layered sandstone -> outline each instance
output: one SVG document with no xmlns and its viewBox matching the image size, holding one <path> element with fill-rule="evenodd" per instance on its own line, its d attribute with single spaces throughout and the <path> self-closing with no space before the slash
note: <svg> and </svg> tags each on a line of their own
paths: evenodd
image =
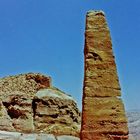
<svg viewBox="0 0 140 140">
<path fill-rule="evenodd" d="M 90 11 L 87 13 L 86 20 L 85 43 L 84 56 L 85 54 L 85 66 L 84 83 L 83 94 L 82 123 L 81 136 L 81 140 L 113 140 L 111 139 L 120 140 L 124 140 L 128 139 L 128 135 L 127 120 L 125 114 L 124 106 L 120 97 L 121 95 L 121 91 L 119 81 L 117 74 L 116 66 L 112 49 L 112 44 L 109 29 L 105 17 L 104 13 L 101 11 Z"/>
<path fill-rule="evenodd" d="M 80 113 L 78 109 L 75 100 L 71 96 L 66 94 L 58 89 L 52 86 L 50 77 L 45 75 L 32 73 L 24 74 L 14 76 L 10 76 L 0 79 L 0 130 L 10 131 L 14 131 L 24 133 L 41 133 L 59 135 L 71 135 L 79 137 L 80 125 Z"/>
</svg>

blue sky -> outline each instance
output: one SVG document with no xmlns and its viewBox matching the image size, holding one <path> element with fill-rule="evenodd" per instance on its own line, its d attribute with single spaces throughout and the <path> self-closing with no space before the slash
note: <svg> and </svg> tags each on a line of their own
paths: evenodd
<svg viewBox="0 0 140 140">
<path fill-rule="evenodd" d="M 127 110 L 140 109 L 140 105 L 139 101 L 140 97 L 140 73 L 139 75 L 140 67 L 140 37 L 139 39 L 140 31 L 140 7 L 139 9 L 140 1 L 138 0 L 112 0 L 108 1 L 102 0 L 52 0 L 0 0 L 0 77 L 22 73 L 31 72 L 40 72 L 49 75 L 53 78 L 53 85 L 70 94 L 77 100 L 79 107 L 81 107 L 83 76 L 83 56 L 84 40 L 85 16 L 87 11 L 93 9 L 97 10 L 100 9 L 105 12 L 111 33 L 113 44 L 113 49 L 115 54 L 122 91 L 122 96 Z"/>
</svg>

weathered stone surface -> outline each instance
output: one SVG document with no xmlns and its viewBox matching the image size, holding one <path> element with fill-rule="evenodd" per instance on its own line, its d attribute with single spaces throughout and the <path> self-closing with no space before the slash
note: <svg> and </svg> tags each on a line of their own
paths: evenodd
<svg viewBox="0 0 140 140">
<path fill-rule="evenodd" d="M 35 98 L 34 103 L 33 103 L 35 108 L 34 111 L 34 120 L 36 131 L 46 132 L 58 135 L 57 134 L 61 135 L 62 134 L 72 135 L 79 136 L 80 122 L 80 114 L 78 109 L 74 100 L 71 96 L 68 96 L 59 90 L 55 88 L 51 88 L 53 89 L 47 89 L 41 90 L 37 92 Z M 78 123 L 79 125 L 79 126 L 77 125 Z"/>
<path fill-rule="evenodd" d="M 126 125 L 126 120 L 124 112 L 124 109 L 122 105 L 122 101 L 119 99 L 115 97 L 111 97 L 101 98 L 97 97 L 93 98 L 89 97 L 86 97 L 84 101 L 84 104 L 87 105 L 87 108 L 85 108 L 83 116 L 83 123 L 82 121 L 83 127 L 82 127 L 84 131 L 88 130 L 91 131 L 94 133 L 98 133 L 109 134 L 109 133 L 117 135 L 123 134 L 127 134 L 128 132 Z M 119 133 L 118 131 L 119 128 Z"/>
<path fill-rule="evenodd" d="M 14 91 L 20 91 L 26 93 L 30 93 L 30 97 L 32 92 L 33 94 L 33 95 L 40 89 L 51 87 L 51 78 L 49 76 L 45 76 L 41 74 L 37 73 L 38 74 L 34 73 L 30 73 L 26 74 L 22 74 L 14 76 L 10 76 L 3 78 L 0 79 L 0 92 L 8 93 Z"/>
<path fill-rule="evenodd" d="M 52 134 L 47 134 L 39 133 L 41 134 L 33 133 L 28 134 L 16 132 L 0 131 L 0 140 L 81 140 L 77 137 L 71 136 L 66 135 L 56 136 Z"/>
<path fill-rule="evenodd" d="M 81 140 L 77 137 L 64 135 L 60 136 L 59 137 L 58 135 L 57 140 Z"/>
<path fill-rule="evenodd" d="M 29 95 L 23 92 L 17 91 L 13 92 L 12 92 L 6 95 L 5 96 L 1 96 L 3 104 L 6 109 L 8 114 L 12 121 L 12 125 L 15 129 L 17 131 L 29 132 L 33 132 L 34 130 L 33 118 L 32 115 L 33 117 L 32 104 L 32 100 Z M 4 93 L 2 94 L 4 95 Z"/>
<path fill-rule="evenodd" d="M 124 107 L 122 101 L 119 96 L 121 96 L 121 91 L 119 81 L 117 74 L 116 66 L 112 49 L 112 46 L 110 34 L 103 11 L 91 11 L 87 13 L 86 21 L 85 42 L 84 56 L 85 54 L 85 73 L 84 77 L 83 98 L 83 102 L 82 123 L 81 136 L 81 140 L 110 140 L 114 139 L 117 140 L 124 139 L 128 139 L 128 135 L 127 120 L 125 114 Z"/>
<path fill-rule="evenodd" d="M 15 131 L 15 129 L 12 125 L 12 121 L 7 113 L 7 112 L 1 101 L 0 102 L 0 128 L 1 128 L 6 131 L 11 131 L 9 130 L 14 131 Z"/>
<path fill-rule="evenodd" d="M 80 113 L 77 107 L 75 100 L 69 95 L 68 95 L 56 88 L 52 87 L 51 82 L 51 78 L 47 76 L 40 74 L 28 73 L 30 74 L 23 74 L 15 76 L 11 76 L 0 79 L 0 130 L 14 131 L 28 133 L 43 133 L 59 135 L 68 135 L 79 136 L 80 128 Z"/>
</svg>

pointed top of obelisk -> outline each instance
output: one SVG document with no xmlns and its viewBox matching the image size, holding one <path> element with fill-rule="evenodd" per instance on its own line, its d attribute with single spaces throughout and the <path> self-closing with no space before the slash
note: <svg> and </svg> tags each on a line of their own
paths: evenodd
<svg viewBox="0 0 140 140">
<path fill-rule="evenodd" d="M 90 10 L 87 12 L 87 16 L 94 16 L 98 15 L 105 16 L 105 13 L 101 10 Z"/>
</svg>

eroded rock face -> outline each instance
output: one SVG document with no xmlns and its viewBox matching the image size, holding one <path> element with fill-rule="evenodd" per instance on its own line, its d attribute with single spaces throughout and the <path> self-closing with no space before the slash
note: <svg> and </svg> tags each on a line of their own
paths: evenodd
<svg viewBox="0 0 140 140">
<path fill-rule="evenodd" d="M 14 131 L 15 130 L 13 126 L 12 125 L 12 121 L 7 113 L 7 111 L 3 105 L 1 101 L 0 102 L 0 128 L 4 129 L 2 130 Z"/>
<path fill-rule="evenodd" d="M 116 139 L 114 140 L 128 139 L 128 134 L 127 121 L 124 108 L 122 101 L 120 97 L 121 93 L 119 82 L 116 69 L 116 65 L 114 59 L 110 34 L 103 11 L 91 11 L 87 13 L 86 21 L 85 42 L 85 48 L 84 52 L 85 58 L 85 73 L 84 77 L 83 100 L 82 125 L 81 136 L 81 140 L 109 140 Z"/>
<path fill-rule="evenodd" d="M 40 74 L 28 73 L 30 74 L 23 74 L 15 76 L 11 76 L 0 79 L 0 130 L 13 131 L 28 133 L 44 133 L 58 135 L 68 135 L 79 136 L 80 126 L 80 113 L 78 109 L 75 101 L 72 97 L 68 95 L 56 88 L 51 85 L 51 78 Z"/>
<path fill-rule="evenodd" d="M 35 97 L 34 104 L 34 119 L 35 127 L 36 131 L 46 132 L 49 133 L 62 135 L 63 134 L 79 136 L 80 122 L 80 114 L 76 104 L 73 98 L 69 96 L 68 96 L 59 90 L 55 88 L 48 88 L 50 89 L 46 89 L 38 91 Z"/>
</svg>

